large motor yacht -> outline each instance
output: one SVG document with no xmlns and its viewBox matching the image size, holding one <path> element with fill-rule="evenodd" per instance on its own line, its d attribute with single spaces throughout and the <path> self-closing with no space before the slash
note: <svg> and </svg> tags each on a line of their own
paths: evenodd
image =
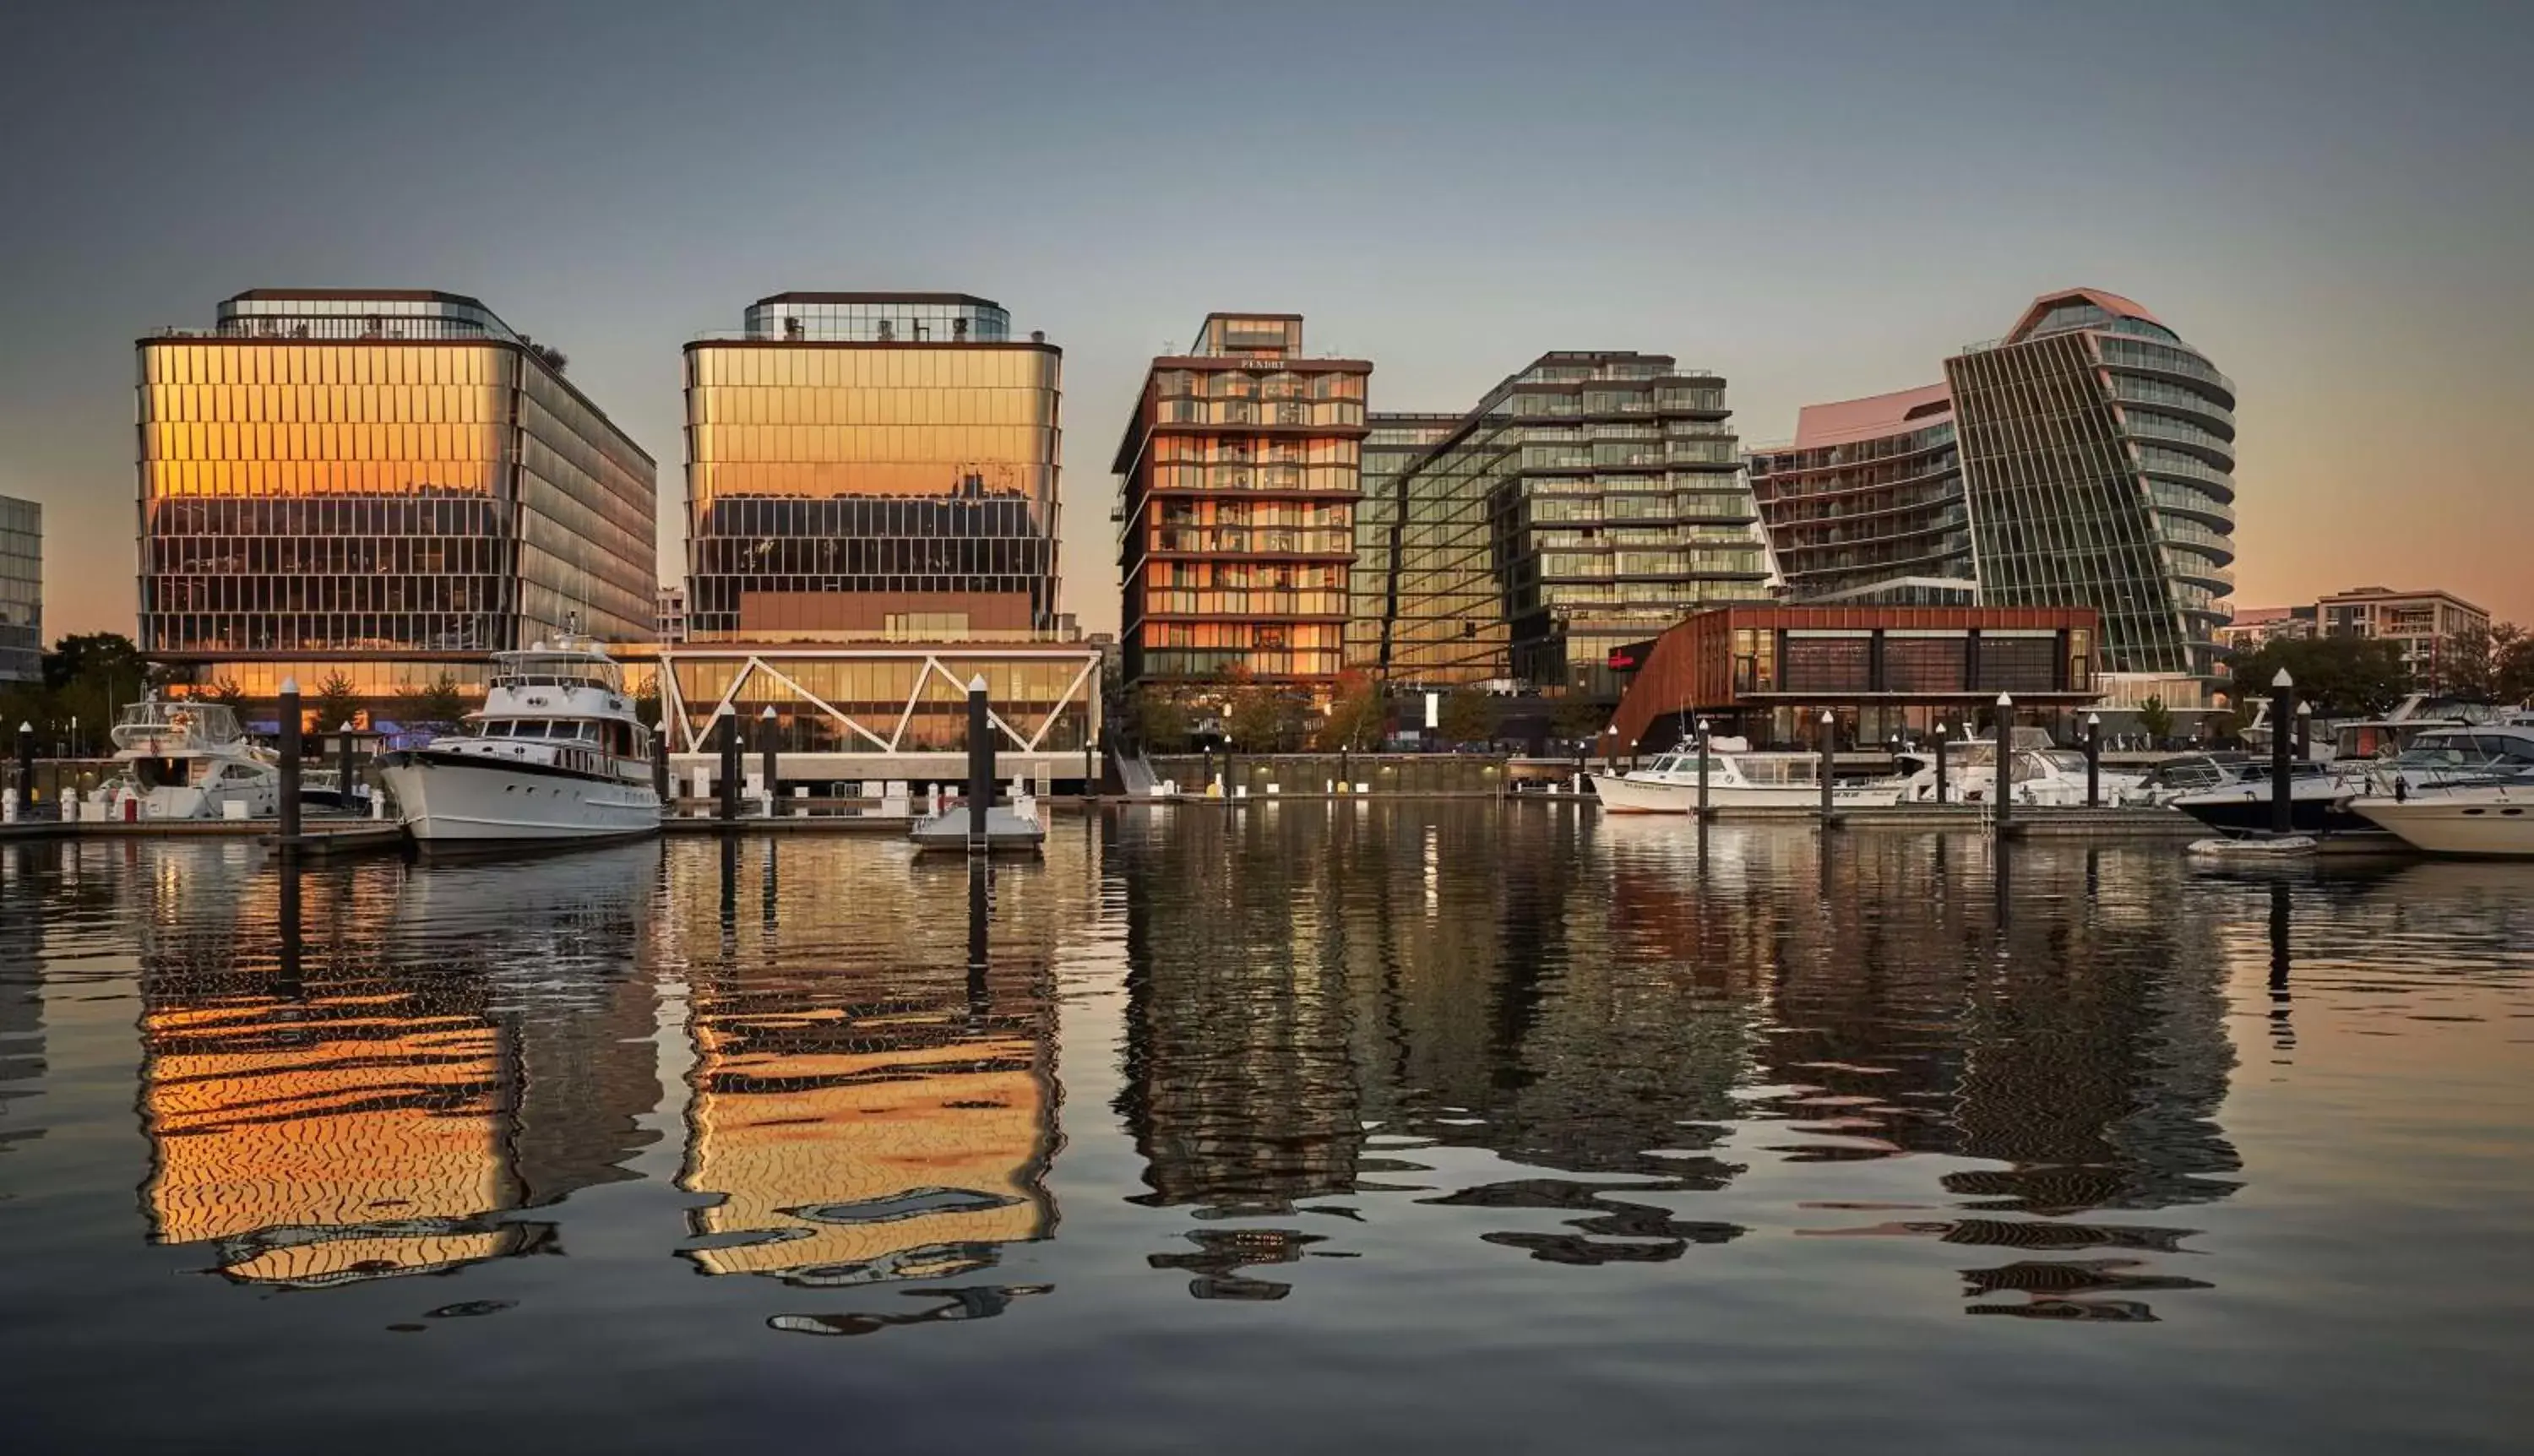
<svg viewBox="0 0 2534 1456">
<path fill-rule="evenodd" d="M 2396 835 L 2414 849 L 2434 855 L 2534 859 L 2534 777 L 2515 781 L 2458 788 L 2418 797 L 2361 797 L 2352 802 L 2351 811 Z"/>
<path fill-rule="evenodd" d="M 511 842 L 611 838 L 657 832 L 661 806 L 651 778 L 650 732 L 636 717 L 617 665 L 592 642 L 568 637 L 521 651 L 496 653 L 484 707 L 467 718 L 463 735 L 437 738 L 425 748 L 392 752 L 382 758 L 382 776 L 408 833 L 421 843 Z"/>
<path fill-rule="evenodd" d="M 1820 758 L 1817 754 L 1749 752 L 1745 739 L 1716 738 L 1706 751 L 1709 806 L 1732 808 L 1766 807 L 1810 808 L 1820 805 Z M 1689 814 L 1699 808 L 1700 754 L 1694 751 L 1661 754 L 1644 767 L 1621 774 L 1588 774 L 1603 810 L 1622 814 Z M 1833 786 L 1834 809 L 1887 807 L 1900 803 L 1902 790 L 1897 780 L 1846 788 Z"/>
<path fill-rule="evenodd" d="M 280 783 L 279 767 L 271 755 L 250 744 L 230 706 L 214 702 L 151 698 L 123 707 L 111 732 L 118 772 L 93 795 L 113 813 L 126 796 L 137 802 L 136 817 L 149 819 L 270 819 L 277 813 Z"/>
</svg>

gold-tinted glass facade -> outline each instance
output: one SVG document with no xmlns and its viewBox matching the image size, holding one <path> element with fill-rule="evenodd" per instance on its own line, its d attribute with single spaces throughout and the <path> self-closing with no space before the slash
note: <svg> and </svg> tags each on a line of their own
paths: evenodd
<svg viewBox="0 0 2534 1456">
<path fill-rule="evenodd" d="M 1200 329 L 1198 353 L 1156 358 L 1116 459 L 1120 493 L 1121 643 L 1128 681 L 1203 681 L 1238 672 L 1256 680 L 1326 688 L 1342 669 L 1357 535 L 1369 362 L 1303 358 L 1299 317 L 1212 315 Z"/>
<path fill-rule="evenodd" d="M 0 496 L 0 683 L 40 681 L 41 675 L 42 627 L 41 508 L 38 503 Z"/>
<path fill-rule="evenodd" d="M 690 636 L 694 638 L 877 639 L 893 618 L 958 622 L 940 636 L 1027 634 L 1055 626 L 1061 352 L 1042 342 L 942 342 L 752 338 L 692 343 L 687 350 Z"/>
<path fill-rule="evenodd" d="M 339 670 L 373 693 L 426 684 L 444 671 L 474 681 L 484 656 L 573 628 L 603 639 L 643 641 L 651 636 L 656 485 L 653 462 L 527 345 L 497 337 L 314 338 L 207 335 L 145 338 L 139 345 L 140 622 L 145 652 L 264 697 L 287 674 L 312 681 Z"/>
</svg>

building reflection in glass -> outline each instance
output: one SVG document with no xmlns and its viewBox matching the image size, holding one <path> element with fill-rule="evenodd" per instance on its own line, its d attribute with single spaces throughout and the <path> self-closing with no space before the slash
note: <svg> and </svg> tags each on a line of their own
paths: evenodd
<svg viewBox="0 0 2534 1456">
<path fill-rule="evenodd" d="M 1056 892 L 1029 866 L 996 872 L 994 939 L 986 967 L 972 974 L 966 962 L 965 869 L 864 854 L 821 855 L 807 869 L 817 893 L 783 897 L 768 842 L 745 846 L 721 873 L 785 904 L 780 918 L 722 917 L 707 866 L 671 888 L 684 921 L 715 928 L 717 950 L 690 972 L 693 1045 L 688 1156 L 679 1186 L 718 1198 L 695 1212 L 689 1257 L 705 1274 L 761 1274 L 812 1287 L 946 1277 L 994 1265 L 1001 1245 L 1049 1237 L 1056 1212 L 1043 1180 L 1056 1143 L 1051 1009 L 1045 986 L 1061 913 Z M 928 1319 L 977 1317 L 966 1304 L 928 1313 L 803 1315 L 777 1327 L 831 1335 Z"/>
<path fill-rule="evenodd" d="M 300 873 L 189 847 L 161 852 L 154 877 L 132 881 L 144 930 L 141 1110 L 152 1156 L 142 1198 L 156 1242 L 214 1244 L 218 1271 L 235 1281 L 308 1288 L 423 1272 L 559 1247 L 553 1225 L 503 1216 L 623 1175 L 619 1166 L 646 1137 L 633 1121 L 655 1103 L 647 987 L 609 978 L 631 960 L 632 901 L 645 889 L 638 860 L 592 857 L 564 878 L 534 880 L 539 913 L 503 891 L 501 874 L 375 865 Z"/>
</svg>

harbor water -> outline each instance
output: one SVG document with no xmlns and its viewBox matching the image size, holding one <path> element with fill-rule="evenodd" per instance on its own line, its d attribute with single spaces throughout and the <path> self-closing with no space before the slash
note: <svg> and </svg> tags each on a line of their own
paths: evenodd
<svg viewBox="0 0 2534 1456">
<path fill-rule="evenodd" d="M 2199 870 L 2170 845 L 1595 818 L 1567 806 L 1474 801 L 1144 808 L 1056 819 L 1043 860 L 971 870 L 867 836 L 685 837 L 507 862 L 318 861 L 288 872 L 244 838 L 0 843 L 0 1375 L 12 1450 L 492 1451 L 908 1447 L 948 1451 L 2512 1451 L 2534 1426 L 2524 1364 L 2534 1326 L 2534 866 L 2395 862 Z"/>
</svg>

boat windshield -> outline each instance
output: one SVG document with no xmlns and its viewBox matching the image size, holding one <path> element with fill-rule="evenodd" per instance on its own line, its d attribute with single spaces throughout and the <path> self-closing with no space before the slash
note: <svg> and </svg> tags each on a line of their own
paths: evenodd
<svg viewBox="0 0 2534 1456">
<path fill-rule="evenodd" d="M 496 690 L 537 687 L 596 687 L 612 693 L 622 693 L 622 674 L 617 664 L 603 657 L 579 653 L 529 652 L 498 653 L 489 685 Z"/>
<path fill-rule="evenodd" d="M 224 703 L 151 699 L 125 706 L 110 734 L 119 748 L 156 752 L 182 747 L 208 747 L 238 743 L 244 738 L 234 711 Z"/>
</svg>

